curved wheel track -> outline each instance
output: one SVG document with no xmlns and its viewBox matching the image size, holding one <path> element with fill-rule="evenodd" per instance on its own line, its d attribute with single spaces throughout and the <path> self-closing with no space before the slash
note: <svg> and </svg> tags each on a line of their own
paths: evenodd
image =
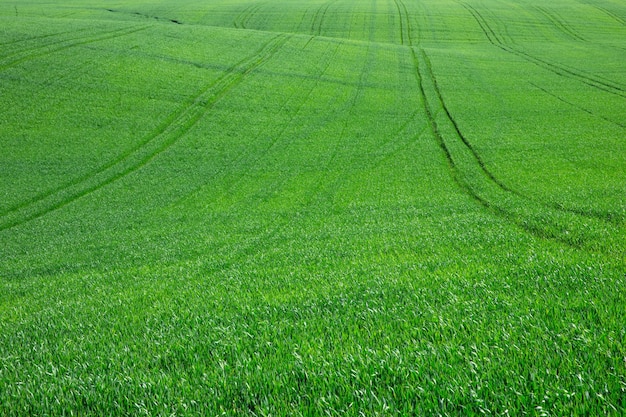
<svg viewBox="0 0 626 417">
<path fill-rule="evenodd" d="M 566 67 L 562 65 L 551 62 L 545 59 L 536 57 L 524 51 L 515 48 L 506 43 L 495 30 L 494 31 L 488 22 L 476 8 L 464 2 L 458 1 L 475 19 L 485 36 L 492 45 L 504 51 L 515 55 L 544 69 L 557 75 L 570 78 L 602 91 L 622 97 L 626 98 L 626 88 L 612 81 L 603 79 L 599 77 L 581 73 L 580 71 Z"/>
<path fill-rule="evenodd" d="M 44 45 L 25 49 L 19 52 L 6 57 L 0 60 L 0 71 L 5 70 L 26 61 L 54 53 L 74 47 L 115 38 L 129 35 L 141 31 L 146 30 L 149 26 L 142 26 L 138 28 L 130 28 L 118 29 L 101 33 L 95 36 L 83 36 L 50 42 Z"/>
<path fill-rule="evenodd" d="M 429 59 L 423 48 L 408 42 L 411 51 L 419 93 L 424 103 L 427 118 L 434 136 L 443 152 L 457 184 L 483 206 L 537 237 L 553 240 L 574 248 L 584 248 L 603 252 L 620 247 L 616 243 L 619 238 L 618 233 L 610 223 L 581 212 L 539 203 L 510 188 L 495 177 L 487 168 L 480 155 L 463 134 L 445 102 Z M 489 37 L 497 40 L 497 35 L 486 26 L 485 33 Z M 400 3 L 399 11 L 406 10 L 401 0 L 396 0 Z M 584 224 L 584 229 L 576 228 L 576 224 Z M 408 18 L 400 16 L 400 19 L 408 23 Z"/>
<path fill-rule="evenodd" d="M 316 12 L 312 20 L 311 27 L 311 35 L 321 36 L 323 24 L 326 15 L 331 5 L 338 0 L 330 0 L 322 5 Z"/>
<path fill-rule="evenodd" d="M 267 42 L 258 51 L 234 65 L 222 76 L 187 101 L 186 105 L 173 114 L 153 132 L 145 138 L 134 148 L 88 175 L 80 178 L 64 187 L 40 195 L 5 212 L 0 219 L 0 231 L 8 229 L 40 217 L 64 206 L 115 181 L 120 179 L 148 164 L 152 160 L 175 143 L 196 124 L 199 119 L 218 101 L 237 85 L 249 74 L 271 58 L 288 40 L 287 36 L 279 35 Z"/>
<path fill-rule="evenodd" d="M 264 3 L 255 3 L 245 8 L 235 19 L 233 25 L 235 28 L 242 29 L 246 29 L 249 22 L 252 17 L 263 7 Z"/>
<path fill-rule="evenodd" d="M 581 36 L 573 29 L 561 18 L 547 8 L 545 7 L 537 6 L 534 8 L 545 17 L 555 27 L 568 37 L 574 40 L 581 41 L 585 42 L 587 40 Z"/>
</svg>

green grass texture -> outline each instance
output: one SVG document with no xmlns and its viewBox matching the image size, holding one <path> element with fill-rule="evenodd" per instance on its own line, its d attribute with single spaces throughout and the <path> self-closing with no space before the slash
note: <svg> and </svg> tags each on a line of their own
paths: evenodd
<svg viewBox="0 0 626 417">
<path fill-rule="evenodd" d="M 131 0 L 0 1 L 0 416 L 17 416 L 624 416 L 626 412 L 626 3 L 616 0 Z"/>
</svg>

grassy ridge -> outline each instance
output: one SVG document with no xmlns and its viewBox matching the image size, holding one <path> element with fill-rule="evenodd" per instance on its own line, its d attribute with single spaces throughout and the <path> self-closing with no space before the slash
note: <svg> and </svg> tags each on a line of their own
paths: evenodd
<svg viewBox="0 0 626 417">
<path fill-rule="evenodd" d="M 625 75 L 623 69 L 626 8 L 614 2 L 421 1 L 207 2 L 92 2 L 77 0 L 61 6 L 38 2 L 0 5 L 0 304 L 0 415 L 118 414 L 179 415 L 420 415 L 622 415 L 626 410 L 625 214 L 623 119 Z"/>
</svg>

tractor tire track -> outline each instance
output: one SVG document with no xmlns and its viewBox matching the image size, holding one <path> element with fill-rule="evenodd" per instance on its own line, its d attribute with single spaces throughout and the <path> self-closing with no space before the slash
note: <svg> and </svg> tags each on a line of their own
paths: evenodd
<svg viewBox="0 0 626 417">
<path fill-rule="evenodd" d="M 427 118 L 438 145 L 442 149 L 456 183 L 476 201 L 484 207 L 531 234 L 542 239 L 552 240 L 572 248 L 596 251 L 606 254 L 619 249 L 619 237 L 605 219 L 600 220 L 580 215 L 557 206 L 549 206 L 530 199 L 494 180 L 493 176 L 477 161 L 475 151 L 467 147 L 468 142 L 462 134 L 443 101 L 434 76 L 429 67 L 428 58 L 422 48 L 412 48 L 412 52 L 420 94 L 425 104 Z M 582 223 L 583 227 L 577 229 L 576 225 Z"/>
<path fill-rule="evenodd" d="M 536 6 L 535 9 L 551 22 L 553 26 L 554 26 L 567 36 L 575 40 L 580 41 L 586 42 L 587 40 L 571 29 L 569 25 L 555 14 L 544 7 Z"/>
<path fill-rule="evenodd" d="M 375 43 L 376 25 L 375 17 L 376 15 L 376 0 L 372 0 L 371 5 L 371 17 L 368 34 L 369 41 L 367 45 L 367 49 L 365 59 L 362 65 L 357 84 L 354 93 L 347 103 L 347 116 L 345 117 L 339 138 L 336 142 L 332 153 L 326 162 L 326 166 L 329 171 L 338 154 L 341 142 L 345 142 L 346 132 L 351 118 L 357 103 L 363 94 L 363 90 L 366 85 L 372 69 L 375 64 L 375 55 L 381 44 Z"/>
<path fill-rule="evenodd" d="M 289 122 L 284 125 L 276 135 L 272 141 L 254 157 L 250 159 L 245 168 L 241 170 L 237 178 L 229 185 L 229 189 L 233 189 L 245 180 L 245 176 L 250 174 L 254 166 L 258 165 L 260 161 L 272 152 L 282 140 L 284 135 L 288 128 L 292 126 L 291 124 L 301 112 L 305 105 L 312 98 L 317 87 L 322 81 L 324 75 L 332 63 L 332 58 L 336 56 L 341 45 L 336 43 L 334 50 L 331 54 L 324 67 L 317 77 L 317 81 L 311 86 L 291 117 Z M 329 117 L 320 117 L 315 124 L 311 123 L 310 127 L 314 126 L 317 127 L 322 126 L 328 122 Z M 239 166 L 244 160 L 243 155 L 237 159 L 234 165 Z M 285 102 L 282 107 L 283 110 L 295 94 L 295 91 Z M 194 194 L 207 187 L 202 185 Z M 259 135 L 254 138 L 258 139 Z"/>
<path fill-rule="evenodd" d="M 235 28 L 242 29 L 246 29 L 249 22 L 252 17 L 260 10 L 264 3 L 254 3 L 245 8 L 235 19 L 233 24 Z"/>
<path fill-rule="evenodd" d="M 146 165 L 155 158 L 174 144 L 198 122 L 218 101 L 243 80 L 243 78 L 273 57 L 276 53 L 288 40 L 287 36 L 279 35 L 267 42 L 255 53 L 235 64 L 220 77 L 188 100 L 182 108 L 168 117 L 157 129 L 142 140 L 138 145 L 91 173 L 80 178 L 75 181 L 55 190 L 40 195 L 5 212 L 0 219 L 0 232 L 43 216 L 122 178 Z"/>
<path fill-rule="evenodd" d="M 310 7 L 303 12 L 300 20 L 298 24 L 295 28 L 294 32 L 296 33 L 306 31 L 303 28 L 306 18 L 309 13 Z"/>
<path fill-rule="evenodd" d="M 480 155 L 462 133 L 459 128 L 457 123 L 448 109 L 442 96 L 435 77 L 428 57 L 424 54 L 423 60 L 428 70 L 428 76 L 432 79 L 435 92 L 448 119 L 451 123 L 457 136 L 461 139 L 471 153 L 478 164 L 489 179 L 505 192 L 511 193 L 522 199 L 560 211 L 604 222 L 615 223 L 611 218 L 607 218 L 606 214 L 596 213 L 588 211 L 571 208 L 567 208 L 557 204 L 543 203 L 538 202 L 522 193 L 509 187 L 496 178 L 494 174 L 489 171 L 482 159 Z M 613 121 L 602 116 L 597 115 L 587 110 L 568 102 L 560 97 L 552 95 L 558 99 L 583 111 L 595 117 L 599 117 L 608 122 L 623 128 L 624 125 Z M 498 36 L 495 33 L 489 26 L 484 26 L 484 34 L 498 40 Z M 548 94 L 552 94 L 548 92 L 544 89 L 535 85 L 535 86 Z"/>
<path fill-rule="evenodd" d="M 238 184 L 243 182 L 245 176 L 251 172 L 253 166 L 270 153 L 278 144 L 282 140 L 284 135 L 288 128 L 292 127 L 292 123 L 301 112 L 305 105 L 314 96 L 317 86 L 324 81 L 324 75 L 332 63 L 334 58 L 338 53 L 341 43 L 336 43 L 323 68 L 319 73 L 313 86 L 311 86 L 288 122 L 284 125 L 265 149 L 261 150 L 257 156 L 246 157 L 244 152 L 239 153 L 232 161 L 230 165 L 235 166 L 241 166 L 245 161 L 246 165 L 240 171 L 239 176 L 228 184 L 228 189 L 232 189 Z M 192 199 L 201 193 L 210 185 L 210 181 L 216 178 L 224 172 L 223 169 L 214 173 L 205 183 L 198 186 L 176 201 L 171 204 L 175 206 L 186 200 Z M 313 119 L 308 118 L 308 131 L 312 131 L 328 123 L 335 113 L 329 113 Z M 287 101 L 283 104 L 282 109 L 284 109 L 296 92 L 294 92 Z M 303 139 L 309 137 L 311 133 L 302 136 Z M 310 39 L 303 48 L 304 50 L 310 41 Z M 260 135 L 256 135 L 255 140 L 259 138 Z M 290 145 L 286 144 L 285 148 Z"/>
<path fill-rule="evenodd" d="M 182 22 L 176 19 L 166 18 L 158 16 L 151 15 L 139 12 L 131 12 L 119 10 L 111 9 L 104 9 L 107 11 L 113 13 L 117 13 L 136 16 L 147 19 L 152 19 L 157 21 L 164 22 L 173 23 L 179 25 L 183 24 Z M 169 12 L 172 10 L 166 10 Z"/>
<path fill-rule="evenodd" d="M 332 60 L 338 53 L 341 44 L 336 44 L 332 53 L 317 77 L 316 78 L 316 82 L 311 86 L 291 117 L 289 123 L 285 124 L 278 133 L 275 138 L 270 144 L 254 161 L 256 163 L 269 153 L 277 145 L 291 123 L 301 112 L 305 104 L 310 101 L 311 98 L 319 85 L 322 81 L 332 62 Z M 327 118 L 322 118 L 321 123 L 323 124 L 327 122 Z M 288 104 L 285 101 L 285 106 Z"/>
<path fill-rule="evenodd" d="M 611 81 L 583 74 L 577 71 L 534 56 L 510 46 L 501 39 L 491 27 L 483 16 L 472 6 L 466 3 L 459 1 L 457 2 L 467 9 L 477 22 L 482 31 L 491 44 L 504 51 L 515 55 L 544 69 L 557 75 L 570 78 L 587 85 L 611 94 L 626 98 L 626 89 L 619 85 Z"/>
<path fill-rule="evenodd" d="M 586 38 L 579 33 L 561 17 L 545 8 L 538 6 L 534 8 L 545 16 L 549 21 L 563 33 L 573 40 L 591 43 L 596 43 Z M 625 52 L 626 48 L 615 45 L 597 44 L 599 48 L 605 48 L 607 47 Z M 606 10 L 595 6 L 594 7 L 602 12 L 606 13 Z M 608 14 L 614 19 L 616 16 Z M 620 24 L 624 23 L 617 20 Z"/>
<path fill-rule="evenodd" d="M 425 105 L 426 111 L 431 127 L 450 163 L 454 166 L 452 155 L 445 143 L 444 139 L 440 132 L 435 120 L 435 107 L 438 107 L 443 110 L 456 135 L 470 152 L 485 175 L 492 181 L 505 191 L 511 191 L 511 189 L 496 178 L 487 168 L 479 154 L 461 132 L 457 123 L 446 106 L 432 70 L 432 66 L 423 49 L 419 48 L 419 55 L 415 50 L 410 35 L 411 34 L 407 8 L 402 0 L 393 0 L 400 5 L 397 10 L 400 14 L 400 20 L 406 22 L 408 37 L 408 44 L 411 48 L 414 66 L 416 69 L 416 74 L 419 78 L 418 83 L 421 96 Z M 422 81 L 426 76 L 432 83 L 432 89 L 438 102 L 437 106 L 429 105 L 426 92 Z M 424 72 L 421 68 L 427 68 L 428 72 Z"/>
<path fill-rule="evenodd" d="M 567 207 L 557 203 L 553 203 L 549 206 L 557 210 L 565 211 L 576 214 L 581 216 L 593 218 L 611 223 L 617 226 L 621 225 L 621 221 L 616 217 L 606 213 L 603 213 L 590 210 L 586 210 Z M 626 130 L 626 125 L 597 114 L 576 104 L 571 102 L 556 94 L 551 92 L 544 88 L 534 83 L 529 83 L 534 87 L 546 94 L 566 104 L 590 115 L 593 117 L 599 118 L 609 123 Z"/>
<path fill-rule="evenodd" d="M 390 160 L 396 155 L 403 153 L 409 148 L 429 129 L 430 125 L 422 120 L 417 118 L 420 109 L 416 109 L 406 121 L 396 131 L 389 135 L 388 139 L 380 143 L 375 152 L 377 153 L 394 142 L 409 128 L 409 126 L 418 122 L 422 122 L 423 124 L 414 134 L 403 143 L 399 143 L 388 151 L 380 154 L 380 156 L 372 157 L 372 163 L 368 170 L 373 171 L 386 162 Z"/>
<path fill-rule="evenodd" d="M 490 180 L 504 191 L 516 193 L 516 192 L 500 181 L 487 167 L 480 155 L 466 137 L 462 133 L 456 121 L 449 110 L 442 96 L 441 91 L 438 85 L 437 80 L 432 69 L 432 64 L 422 48 L 421 52 L 422 56 L 422 62 L 425 66 L 427 70 L 427 76 L 431 79 L 438 102 L 445 113 L 446 117 L 450 122 L 456 135 L 463 143 L 469 151 L 482 171 Z"/>
<path fill-rule="evenodd" d="M 504 191 L 516 194 L 521 197 L 525 197 L 523 195 L 504 184 L 488 169 L 480 154 L 463 134 L 459 128 L 458 124 L 446 105 L 432 68 L 432 64 L 422 48 L 419 48 L 421 60 L 413 49 L 415 67 L 418 68 L 426 67 L 426 72 L 419 73 L 420 77 L 425 76 L 432 81 L 432 90 L 436 97 L 438 104 L 434 107 L 439 107 L 445 114 L 455 134 L 463 143 L 485 175 L 495 184 Z M 498 39 L 497 35 L 489 28 L 485 26 L 484 31 L 486 36 Z M 405 15 L 408 16 L 407 8 L 401 0 L 393 0 L 401 4 Z M 405 19 L 408 25 L 408 32 L 410 36 L 410 23 L 407 16 Z M 412 43 L 409 37 L 409 46 L 413 47 Z M 432 116 L 435 113 L 426 111 Z M 402 14 L 399 7 L 398 11 Z"/>
<path fill-rule="evenodd" d="M 148 26 L 142 26 L 138 28 L 136 27 L 130 29 L 126 28 L 113 30 L 90 37 L 80 37 L 52 42 L 45 45 L 36 47 L 21 51 L 19 53 L 13 54 L 0 60 L 0 71 L 5 70 L 26 61 L 54 53 L 74 47 L 125 36 L 148 29 Z"/>
<path fill-rule="evenodd" d="M 602 12 L 611 18 L 618 23 L 622 25 L 626 26 L 626 20 L 620 16 L 613 12 L 603 7 L 593 4 L 589 4 L 592 7 Z M 588 4 L 588 3 L 585 2 L 584 4 Z"/>
<path fill-rule="evenodd" d="M 562 102 L 577 109 L 586 113 L 594 117 L 599 118 L 605 121 L 621 128 L 626 129 L 626 124 L 615 121 L 586 109 L 579 105 L 571 102 L 559 96 L 536 84 L 531 82 L 530 84 L 534 87 Z"/>
<path fill-rule="evenodd" d="M 575 249 L 584 249 L 609 253 L 619 249 L 620 233 L 608 228 L 608 222 L 588 217 L 581 218 L 580 214 L 557 207 L 542 204 L 528 198 L 499 181 L 486 167 L 479 154 L 463 134 L 448 108 L 439 87 L 429 59 L 422 47 L 410 45 L 411 57 L 415 70 L 415 76 L 420 97 L 424 105 L 427 121 L 451 171 L 451 175 L 459 187 L 486 209 L 491 211 L 536 237 L 555 241 Z M 489 39 L 498 39 L 497 35 L 487 26 L 481 26 Z M 574 225 L 582 223 L 584 227 L 576 229 Z"/>
<path fill-rule="evenodd" d="M 40 39 L 44 39 L 53 38 L 65 34 L 70 34 L 70 36 L 62 39 L 52 39 L 43 44 L 39 43 L 34 46 L 21 47 L 16 50 L 3 51 L 3 55 L 0 59 L 0 65 L 14 57 L 19 57 L 27 55 L 32 52 L 39 51 L 52 46 L 69 42 L 74 41 L 88 39 L 94 35 L 93 31 L 85 35 L 78 35 L 78 33 L 86 31 L 88 29 L 82 29 L 80 30 L 63 32 L 29 38 L 16 40 L 0 44 L 1 45 L 9 45 L 22 43 Z M 124 30 L 126 28 L 119 28 L 121 29 L 108 30 L 97 33 L 97 35 L 108 34 Z"/>
<path fill-rule="evenodd" d="M 404 3 L 401 4 L 404 9 L 404 13 L 402 12 L 400 4 L 398 0 L 394 0 L 397 10 L 399 16 L 400 36 L 400 45 L 409 45 L 409 47 L 411 43 L 410 38 L 410 23 L 408 20 L 408 14 Z"/>
<path fill-rule="evenodd" d="M 411 22 L 409 18 L 409 12 L 406 7 L 406 4 L 401 0 L 392 0 L 396 3 L 396 7 L 398 11 L 398 15 L 400 20 L 400 38 L 402 41 L 402 45 L 413 47 L 413 36 L 411 26 Z"/>
<path fill-rule="evenodd" d="M 322 5 L 316 12 L 313 18 L 311 25 L 311 33 L 315 36 L 321 36 L 322 29 L 324 20 L 330 6 L 338 0 L 330 0 Z"/>
<path fill-rule="evenodd" d="M 5 42 L 0 43 L 0 46 L 14 45 L 27 42 L 44 39 L 70 34 L 74 34 L 88 30 L 89 29 L 79 29 L 77 30 L 66 31 L 31 37 Z M 11 55 L 6 55 L 2 58 L 11 56 L 17 54 L 15 53 Z M 17 53 L 24 51 L 24 48 L 21 48 Z"/>
</svg>

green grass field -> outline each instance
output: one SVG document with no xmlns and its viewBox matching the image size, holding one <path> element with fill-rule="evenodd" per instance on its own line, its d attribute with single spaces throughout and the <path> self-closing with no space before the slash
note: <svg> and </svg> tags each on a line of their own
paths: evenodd
<svg viewBox="0 0 626 417">
<path fill-rule="evenodd" d="M 242 0 L 10 1 L 0 0 L 0 416 L 204 415 L 299 416 L 405 416 L 412 415 L 587 416 L 626 415 L 626 4 L 619 0 Z"/>
</svg>

